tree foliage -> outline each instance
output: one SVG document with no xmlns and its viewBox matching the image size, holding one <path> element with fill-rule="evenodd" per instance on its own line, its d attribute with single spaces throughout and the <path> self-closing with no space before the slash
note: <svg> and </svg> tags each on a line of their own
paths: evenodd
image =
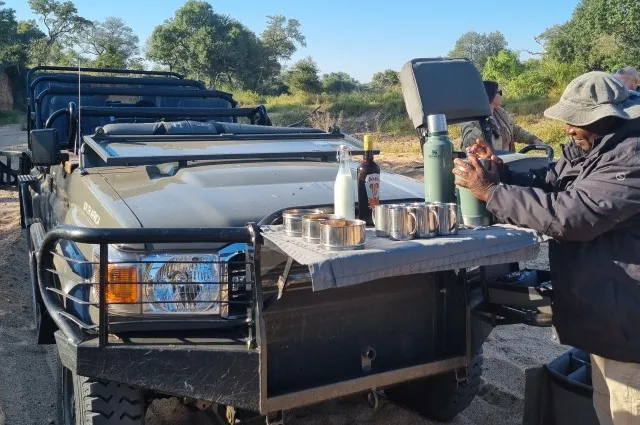
<svg viewBox="0 0 640 425">
<path fill-rule="evenodd" d="M 311 57 L 307 57 L 295 63 L 285 74 L 284 80 L 292 91 L 299 91 L 307 93 L 320 93 L 322 86 L 319 76 L 319 70 L 315 61 Z"/>
<path fill-rule="evenodd" d="M 471 60 L 480 71 L 482 71 L 489 57 L 497 55 L 501 51 L 507 49 L 507 42 L 504 36 L 501 32 L 497 31 L 486 34 L 473 31 L 469 31 L 461 35 L 456 42 L 453 50 L 449 53 L 449 57 L 456 57 L 465 58 Z"/>
<path fill-rule="evenodd" d="M 45 29 L 44 34 L 46 36 L 38 40 L 32 47 L 32 55 L 38 65 L 48 64 L 57 61 L 51 59 L 57 50 L 64 50 L 63 45 L 72 45 L 76 43 L 76 36 L 86 28 L 91 25 L 90 21 L 78 15 L 77 9 L 72 1 L 42 0 L 28 0 L 28 3 L 32 10 L 39 18 Z"/>
<path fill-rule="evenodd" d="M 300 30 L 300 23 L 292 18 L 288 20 L 283 16 L 268 16 L 268 25 L 260 37 L 236 20 L 216 13 L 208 2 L 196 0 L 188 0 L 181 8 L 176 11 L 175 16 L 155 28 L 148 43 L 147 58 L 165 65 L 170 69 L 179 71 L 195 78 L 206 80 L 210 85 L 218 85 L 222 84 L 243 89 L 254 89 L 260 86 L 274 85 L 275 81 L 281 70 L 280 61 L 288 59 L 295 53 L 298 45 L 305 46 L 305 39 Z"/>
<path fill-rule="evenodd" d="M 93 24 L 85 29 L 83 38 L 81 43 L 85 52 L 96 57 L 95 62 L 95 66 L 101 67 L 118 68 L 124 68 L 130 66 L 130 61 L 139 51 L 139 38 L 134 32 L 121 18 L 111 17 L 107 17 L 103 22 L 93 22 Z"/>
<path fill-rule="evenodd" d="M 347 73 L 343 72 L 331 72 L 333 73 L 324 74 L 321 81 L 323 92 L 334 94 L 351 92 L 355 90 L 359 87 L 359 83 Z"/>
<path fill-rule="evenodd" d="M 216 12 L 210 2 L 203 0 L 187 0 L 170 18 L 156 26 L 146 44 L 143 58 L 151 60 L 151 67 L 178 71 L 207 84 L 231 90 L 242 89 L 270 95 L 298 92 L 337 94 L 356 90 L 365 87 L 345 72 L 329 72 L 320 78 L 318 64 L 309 56 L 286 68 L 284 67 L 307 42 L 300 21 L 280 15 L 267 15 L 265 28 L 259 35 L 232 17 Z M 462 34 L 449 53 L 450 57 L 470 58 L 485 78 L 499 81 L 509 98 L 556 96 L 576 75 L 591 70 L 609 70 L 624 66 L 640 66 L 640 0 L 581 0 L 567 22 L 550 27 L 536 38 L 544 50 L 539 57 L 521 62 L 518 50 L 510 50 L 503 34 L 498 31 L 483 33 L 469 31 Z M 52 64 L 74 66 L 79 64 L 106 67 L 143 69 L 145 65 L 140 53 L 138 36 L 120 17 L 108 17 L 98 22 L 91 22 L 80 16 L 72 0 L 27 0 L 37 20 L 17 22 L 15 12 L 0 1 L 0 67 L 22 69 L 28 65 Z M 397 93 L 400 82 L 398 72 L 388 69 L 374 74 L 369 87 L 374 90 Z"/>
<path fill-rule="evenodd" d="M 386 71 L 377 72 L 373 75 L 371 83 L 374 88 L 383 89 L 387 89 L 396 86 L 400 84 L 399 76 L 398 72 L 390 69 L 384 70 Z"/>
<path fill-rule="evenodd" d="M 296 44 L 306 48 L 306 38 L 301 32 L 301 25 L 299 21 L 295 19 L 288 19 L 280 14 L 273 16 L 267 16 L 268 20 L 267 26 L 260 37 L 264 47 L 269 57 L 278 60 L 289 60 L 298 48 Z"/>
<path fill-rule="evenodd" d="M 33 20 L 17 22 L 14 9 L 2 7 L 5 5 L 4 1 L 0 1 L 0 65 L 4 70 L 11 66 L 20 72 L 28 64 L 29 60 L 30 46 L 44 38 L 44 33 L 38 29 L 37 25 Z"/>
<path fill-rule="evenodd" d="M 489 80 L 512 79 L 516 77 L 522 73 L 524 69 L 524 65 L 520 61 L 519 56 L 516 52 L 507 50 L 502 50 L 497 55 L 488 57 L 482 73 L 484 78 Z"/>
<path fill-rule="evenodd" d="M 640 66 L 640 2 L 636 0 L 581 0 L 572 15 L 571 19 L 563 24 L 553 26 L 538 36 L 538 41 L 544 48 L 546 57 L 561 63 L 572 63 L 583 71 L 594 70 L 603 70 L 608 71 L 614 68 L 627 65 Z"/>
</svg>

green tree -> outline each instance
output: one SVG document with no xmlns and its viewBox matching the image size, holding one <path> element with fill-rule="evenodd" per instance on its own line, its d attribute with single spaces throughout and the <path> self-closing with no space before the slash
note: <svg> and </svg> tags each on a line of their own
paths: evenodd
<svg viewBox="0 0 640 425">
<path fill-rule="evenodd" d="M 94 22 L 92 26 L 88 27 L 84 35 L 82 44 L 85 52 L 96 57 L 95 61 L 95 65 L 99 67 L 122 68 L 127 67 L 134 55 L 138 54 L 139 50 L 139 38 L 133 31 L 122 19 L 114 17 L 107 17 L 103 22 Z"/>
<path fill-rule="evenodd" d="M 389 69 L 375 73 L 372 78 L 371 84 L 374 88 L 381 89 L 387 89 L 400 84 L 399 76 L 399 72 Z"/>
<path fill-rule="evenodd" d="M 331 94 L 351 92 L 357 89 L 360 84 L 348 74 L 344 72 L 333 72 L 328 74 L 324 74 L 321 81 L 322 86 L 322 90 L 327 93 L 333 93 Z"/>
<path fill-rule="evenodd" d="M 4 8 L 5 2 L 0 0 L 0 65 L 3 69 L 13 64 L 25 62 L 26 58 L 23 51 L 24 51 L 20 44 L 20 39 L 18 31 L 18 23 L 15 16 L 15 10 L 10 8 Z"/>
<path fill-rule="evenodd" d="M 193 78 L 205 80 L 211 85 L 222 85 L 252 90 L 261 87 L 270 86 L 282 69 L 279 61 L 288 59 L 297 49 L 296 43 L 303 45 L 305 41 L 300 31 L 300 23 L 295 20 L 288 20 L 281 16 L 270 16 L 268 26 L 260 37 L 239 22 L 227 16 L 217 14 L 208 2 L 197 0 L 189 0 L 177 11 L 174 16 L 155 28 L 148 42 L 147 49 L 147 58 L 165 66 L 172 70 L 183 72 Z"/>
<path fill-rule="evenodd" d="M 518 53 L 508 50 L 502 50 L 497 55 L 488 57 L 482 73 L 484 79 L 505 82 L 514 79 L 524 71 L 524 66 L 520 61 Z"/>
<path fill-rule="evenodd" d="M 322 85 L 319 78 L 319 70 L 317 64 L 311 57 L 307 57 L 296 62 L 285 74 L 285 83 L 294 91 L 300 91 L 306 93 L 318 93 L 322 90 Z"/>
<path fill-rule="evenodd" d="M 507 49 L 507 42 L 504 36 L 501 32 L 497 31 L 486 34 L 473 31 L 469 31 L 461 35 L 456 42 L 453 50 L 449 53 L 449 57 L 456 57 L 470 59 L 478 69 L 482 71 L 488 58 L 496 55 L 501 51 Z"/>
<path fill-rule="evenodd" d="M 42 0 L 28 0 L 29 5 L 45 28 L 45 37 L 40 40 L 32 46 L 32 51 L 36 64 L 40 65 L 51 62 L 52 52 L 56 52 L 56 47 L 62 48 L 62 46 L 75 44 L 77 35 L 88 26 L 92 23 L 86 19 L 79 16 L 73 1 Z"/>
<path fill-rule="evenodd" d="M 640 66 L 640 2 L 636 0 L 581 0 L 569 20 L 563 24 L 551 27 L 538 36 L 537 40 L 544 48 L 546 57 L 561 63 L 567 63 L 579 67 L 582 72 L 590 70 L 602 70 L 609 71 L 614 67 L 625 65 L 631 65 Z"/>
<path fill-rule="evenodd" d="M 297 44 L 306 48 L 306 39 L 300 29 L 301 25 L 299 21 L 295 19 L 287 19 L 285 16 L 279 15 L 267 16 L 268 20 L 267 26 L 261 35 L 260 38 L 269 56 L 279 61 L 284 60 L 289 60 L 298 48 Z"/>
</svg>

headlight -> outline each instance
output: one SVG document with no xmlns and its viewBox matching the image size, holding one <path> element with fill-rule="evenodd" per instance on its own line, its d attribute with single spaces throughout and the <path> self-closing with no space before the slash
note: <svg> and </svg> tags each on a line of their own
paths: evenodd
<svg viewBox="0 0 640 425">
<path fill-rule="evenodd" d="M 123 252 L 109 246 L 109 261 L 107 274 L 106 301 L 109 306 L 109 315 L 134 315 L 142 313 L 150 315 L 193 314 L 221 314 L 221 298 L 222 281 L 226 280 L 226 276 L 222 276 L 219 256 L 215 254 L 172 254 L 168 253 L 147 255 Z M 91 301 L 97 303 L 99 291 L 99 273 L 98 248 L 94 252 L 94 267 L 92 281 Z"/>
<path fill-rule="evenodd" d="M 180 314 L 218 314 L 220 310 L 220 271 L 217 255 L 173 255 L 161 254 L 148 256 L 143 259 L 142 282 L 152 282 L 152 284 L 143 283 L 142 290 L 143 313 Z"/>
</svg>

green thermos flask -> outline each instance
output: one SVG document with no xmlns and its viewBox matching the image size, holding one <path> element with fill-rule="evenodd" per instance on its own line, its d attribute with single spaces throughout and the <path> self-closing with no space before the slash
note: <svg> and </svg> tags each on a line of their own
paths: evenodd
<svg viewBox="0 0 640 425">
<path fill-rule="evenodd" d="M 476 199 L 468 189 L 462 187 L 458 187 L 458 202 L 460 209 L 460 221 L 464 226 L 473 227 L 477 227 L 490 226 L 492 223 L 492 216 L 488 211 L 486 207 L 486 203 Z M 489 170 L 489 159 L 479 159 L 479 161 L 486 170 Z M 455 175 L 455 180 L 462 180 L 459 176 Z M 462 160 L 468 162 L 467 158 Z"/>
<path fill-rule="evenodd" d="M 455 192 L 453 168 L 453 145 L 448 136 L 448 130 L 445 114 L 436 114 L 427 116 L 428 136 L 423 146 L 425 202 L 434 202 L 451 203 L 455 202 Z"/>
</svg>

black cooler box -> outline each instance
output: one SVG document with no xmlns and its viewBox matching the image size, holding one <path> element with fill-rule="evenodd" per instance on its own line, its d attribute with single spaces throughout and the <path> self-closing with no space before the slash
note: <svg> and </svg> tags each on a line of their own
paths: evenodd
<svg viewBox="0 0 640 425">
<path fill-rule="evenodd" d="M 589 354 L 577 349 L 572 348 L 546 365 L 526 370 L 525 405 L 522 425 L 599 425 L 593 404 L 593 390 L 591 380 L 591 366 Z"/>
</svg>

